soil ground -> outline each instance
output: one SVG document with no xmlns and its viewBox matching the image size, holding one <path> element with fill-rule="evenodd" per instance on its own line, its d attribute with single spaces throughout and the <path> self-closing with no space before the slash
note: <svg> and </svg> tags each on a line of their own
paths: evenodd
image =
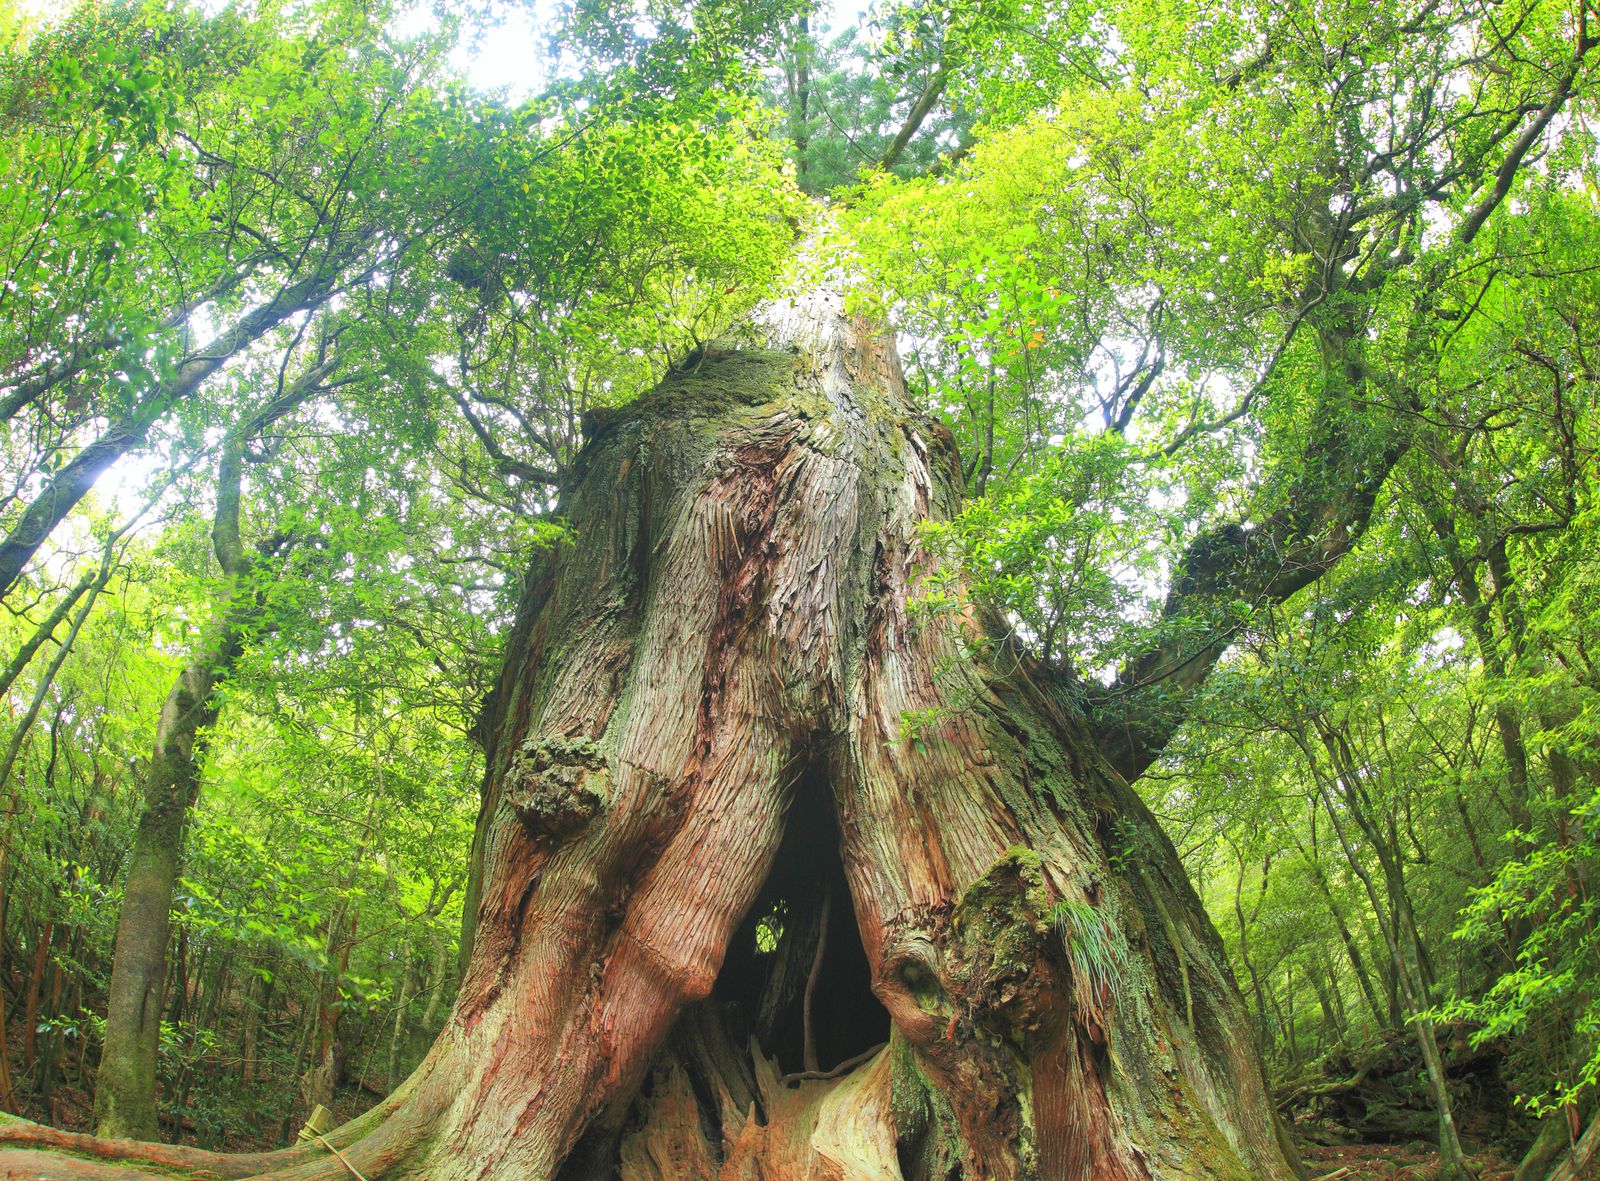
<svg viewBox="0 0 1600 1181">
<path fill-rule="evenodd" d="M 1302 1146 L 1302 1156 L 1312 1181 L 1432 1181 L 1440 1173 L 1437 1154 L 1430 1146 L 1419 1145 L 1357 1145 L 1334 1147 Z M 1506 1160 L 1492 1150 L 1472 1157 L 1471 1162 L 1481 1181 L 1510 1181 L 1517 1162 Z"/>
</svg>

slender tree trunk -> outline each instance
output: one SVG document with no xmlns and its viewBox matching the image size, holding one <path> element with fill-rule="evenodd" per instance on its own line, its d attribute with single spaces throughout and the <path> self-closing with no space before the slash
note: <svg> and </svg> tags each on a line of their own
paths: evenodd
<svg viewBox="0 0 1600 1181">
<path fill-rule="evenodd" d="M 1429 513 L 1430 524 L 1440 542 L 1467 610 L 1469 626 L 1485 668 L 1502 689 L 1509 684 L 1509 670 L 1495 631 L 1492 606 L 1484 596 L 1475 565 L 1462 550 L 1455 532 L 1455 523 L 1442 507 L 1434 506 Z M 1511 823 L 1520 834 L 1513 843 L 1514 856 L 1524 856 L 1529 849 L 1526 838 L 1533 828 L 1528 785 L 1528 759 L 1521 718 L 1515 706 L 1499 698 L 1493 705 L 1493 716 L 1505 761 Z M 1496 598 L 1515 598 L 1504 562 L 1504 549 L 1491 535 L 1482 510 L 1482 500 L 1454 462 L 1450 448 L 1434 448 L 1435 457 L 1443 461 L 1454 488 L 1457 511 L 1467 517 L 1485 554 L 1499 552 L 1500 563 L 1490 563 Z M 1507 924 L 1513 960 L 1524 933 L 1516 924 Z M 1521 627 L 1508 627 L 1507 639 L 1514 654 L 1522 647 Z M 1520 622 L 1520 614 L 1513 609 L 1509 623 Z"/>
<path fill-rule="evenodd" d="M 300 1029 L 296 1041 L 291 1076 L 303 1079 L 307 1062 L 312 1050 L 317 1021 L 321 1010 L 317 1003 L 320 996 L 320 979 L 319 989 L 304 1007 L 299 1021 Z M 287 1114 L 284 1123 L 284 1136 L 287 1137 L 293 1129 L 293 1121 L 292 1114 Z"/>
<path fill-rule="evenodd" d="M 215 709 L 192 697 L 187 686 L 175 686 L 158 726 L 157 751 L 146 777 L 145 802 L 126 879 L 114 950 L 104 1041 L 96 1089 L 95 1119 L 99 1135 L 152 1140 L 157 1132 L 155 1099 L 158 1055 L 173 892 L 179 875 L 187 814 L 199 783 L 194 747 L 199 730 L 214 720 Z"/>
<path fill-rule="evenodd" d="M 403 962 L 398 989 L 394 1023 L 389 1045 L 386 1066 L 387 1087 L 391 1092 L 399 1085 L 401 1064 L 409 1028 L 407 1020 L 409 1005 L 415 985 L 416 971 L 415 949 L 408 943 L 403 950 Z"/>
<path fill-rule="evenodd" d="M 1307 970 L 1307 977 L 1317 999 L 1322 1019 L 1316 1048 L 1320 1052 L 1330 1039 L 1335 1042 L 1341 1041 L 1345 1023 L 1337 998 L 1338 992 L 1337 981 L 1330 976 L 1327 980 L 1313 967 Z"/>
<path fill-rule="evenodd" d="M 809 13 L 802 12 L 796 19 L 793 27 L 791 51 L 785 64 L 790 103 L 790 134 L 796 165 L 796 181 L 803 191 L 810 191 L 810 174 L 809 147 L 811 136 L 811 60 L 813 52 Z"/>
<path fill-rule="evenodd" d="M 1287 830 L 1312 872 L 1312 877 L 1328 909 L 1360 990 L 1377 1028 L 1384 1028 L 1387 1023 L 1393 1028 L 1398 1027 L 1387 1022 L 1374 985 L 1362 954 L 1315 850 L 1306 850 L 1290 826 Z M 1336 997 L 1338 992 L 1335 985 L 1334 992 Z"/>
<path fill-rule="evenodd" d="M 23 1034 L 23 1061 L 25 1069 L 30 1069 L 34 1066 L 37 1052 L 37 1033 L 41 1008 L 44 998 L 45 977 L 49 962 L 49 950 L 54 938 L 55 926 L 53 920 L 47 918 L 42 921 L 33 952 L 33 959 L 26 994 Z"/>
<path fill-rule="evenodd" d="M 173 896 L 180 872 L 189 812 L 198 796 L 205 732 L 214 724 L 219 709 L 214 689 L 227 674 L 240 648 L 244 626 L 254 605 L 254 590 L 249 584 L 251 566 L 239 543 L 239 505 L 243 440 L 228 444 L 219 465 L 215 547 L 225 578 L 209 624 L 192 657 L 172 687 L 158 719 L 153 754 L 145 775 L 143 808 L 124 884 L 108 992 L 105 1034 L 95 1097 L 95 1123 L 100 1136 L 136 1139 L 155 1139 L 157 1066 Z"/>
<path fill-rule="evenodd" d="M 437 1027 L 444 1004 L 444 999 L 449 989 L 446 973 L 450 966 L 449 948 L 442 940 L 436 948 L 431 977 L 432 983 L 428 1003 L 423 1015 L 422 1028 L 427 1035 Z"/>
<path fill-rule="evenodd" d="M 35 1085 L 36 1092 L 46 1105 L 54 1122 L 56 1106 L 54 1094 L 61 1051 L 62 1034 L 53 1026 L 44 1036 L 37 1058 L 38 1073 Z M 44 1012 L 53 1017 L 61 1017 L 63 1010 L 63 998 L 66 982 L 66 974 L 57 957 L 51 956 L 46 963 L 49 983 L 44 1000 Z M 70 928 L 57 923 L 55 927 L 55 942 L 62 944 L 61 951 L 67 953 L 72 937 Z"/>
<path fill-rule="evenodd" d="M 1298 1042 L 1295 1019 L 1296 1003 L 1292 965 L 1286 965 L 1284 998 L 1280 1004 L 1275 990 L 1269 990 L 1277 1020 L 1292 1065 L 1297 1072 L 1303 1067 L 1303 1059 Z"/>
<path fill-rule="evenodd" d="M 1308 745 L 1301 744 L 1323 795 L 1325 807 L 1351 867 L 1364 886 L 1388 948 L 1393 970 L 1393 995 L 1403 1004 L 1421 1055 L 1438 1120 L 1442 1177 L 1449 1181 L 1463 1181 L 1474 1176 L 1467 1163 L 1454 1119 L 1444 1063 L 1431 1016 L 1431 970 L 1423 955 L 1399 855 L 1365 805 L 1355 761 L 1341 734 L 1328 727 L 1321 718 L 1313 720 L 1330 758 L 1346 810 L 1355 821 L 1384 874 L 1388 906 L 1383 905 L 1371 875 L 1354 846 Z"/>
<path fill-rule="evenodd" d="M 332 1110 L 338 1085 L 343 1075 L 343 1058 L 338 1034 L 343 1005 L 341 991 L 348 969 L 358 918 L 353 913 L 347 923 L 341 912 L 330 924 L 326 950 L 328 966 L 321 976 L 316 996 L 313 1035 L 312 1065 L 305 1078 L 304 1088 L 307 1111 L 314 1111 L 319 1104 Z"/>
<path fill-rule="evenodd" d="M 179 929 L 177 944 L 170 966 L 170 985 L 162 992 L 168 999 L 166 1018 L 175 1027 L 186 1019 L 189 999 L 189 975 L 188 958 L 189 945 L 187 929 Z"/>
<path fill-rule="evenodd" d="M 232 982 L 232 952 L 231 948 L 220 957 L 216 970 L 211 976 L 210 986 L 198 986 L 195 1007 L 200 1014 L 196 1023 L 203 1029 L 217 1029 L 221 1023 L 221 1009 Z M 202 994 L 205 1003 L 201 1007 Z"/>
<path fill-rule="evenodd" d="M 7 936 L 11 893 L 10 852 L 10 833 L 8 825 L 5 832 L 0 833 L 0 1110 L 15 1112 L 18 1108 L 12 1081 L 7 1023 L 10 1007 L 5 993 L 10 984 L 9 943 Z M 10 810 L 13 815 L 16 811 L 17 794 L 13 788 Z"/>
<path fill-rule="evenodd" d="M 395 1021 L 387 1058 L 387 1087 L 392 1093 L 401 1081 L 401 1065 L 406 1055 L 413 1031 L 410 1015 L 410 1005 L 417 992 L 421 962 L 416 939 L 407 942 L 403 951 L 403 963 Z M 436 882 L 428 904 L 412 921 L 419 934 L 425 929 L 422 924 L 434 921 L 465 882 L 464 874 L 445 882 Z M 433 1031 L 445 990 L 445 975 L 448 956 L 446 947 L 440 943 L 434 957 L 431 995 L 425 1011 L 423 1026 L 424 1031 Z M 403 915 L 407 913 L 400 903 L 398 888 L 391 873 L 390 880 L 396 891 L 396 903 Z"/>
<path fill-rule="evenodd" d="M 243 1002 L 243 1022 L 240 1079 L 242 1086 L 249 1088 L 256 1082 L 258 1062 L 259 1031 L 263 1013 L 270 1000 L 270 985 L 264 985 L 257 978 L 252 978 Z"/>
<path fill-rule="evenodd" d="M 341 994 L 359 924 L 359 910 L 348 902 L 377 831 L 377 819 L 386 789 L 382 749 L 374 745 L 376 786 L 368 805 L 360 837 L 341 885 L 341 895 L 345 900 L 329 920 L 325 952 L 326 968 L 320 976 L 316 998 L 315 1035 L 312 1065 L 305 1078 L 303 1089 L 309 1115 L 319 1105 L 332 1109 L 337 1085 L 342 1079 L 344 1062 L 338 1039 L 338 1026 L 343 1006 Z M 368 736 L 368 742 L 376 742 L 376 732 Z"/>
<path fill-rule="evenodd" d="M 587 444 L 563 507 L 577 535 L 530 578 L 485 724 L 488 766 L 468 900 L 477 928 L 452 1018 L 430 1054 L 393 1099 L 320 1145 L 243 1159 L 0 1127 L 0 1142 L 55 1143 L 182 1168 L 289 1178 L 558 1179 L 1047 1178 L 1051 1181 L 1285 1181 L 1293 1175 L 1267 1095 L 1250 1022 L 1218 938 L 1157 822 L 1103 759 L 1073 695 L 1057 692 L 974 606 L 929 624 L 909 602 L 932 564 L 919 525 L 958 508 L 961 467 L 947 432 L 909 407 L 890 341 L 841 316 L 838 299 L 822 293 L 768 309 L 755 341 L 733 342 L 622 413 Z M 747 1040 L 771 961 L 755 937 L 766 915 L 815 913 L 830 882 L 841 882 L 813 995 L 820 1070 L 781 1079 L 794 1051 Z M 913 741 L 902 732 L 906 712 L 938 718 Z M 0 1151 L 0 1169 L 38 1157 Z"/>
<path fill-rule="evenodd" d="M 1235 881 L 1234 908 L 1239 937 L 1240 960 L 1245 965 L 1250 981 L 1256 1008 L 1258 1033 L 1266 1049 L 1270 1050 L 1272 1043 L 1272 1028 L 1268 1016 L 1259 975 L 1250 954 L 1248 934 L 1248 924 L 1242 903 L 1242 894 L 1245 871 L 1245 865 L 1242 854 L 1235 848 L 1238 870 Z"/>
</svg>

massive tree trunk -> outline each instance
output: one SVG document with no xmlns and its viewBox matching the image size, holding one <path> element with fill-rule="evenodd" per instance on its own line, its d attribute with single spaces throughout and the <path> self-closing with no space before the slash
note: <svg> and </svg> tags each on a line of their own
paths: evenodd
<svg viewBox="0 0 1600 1181">
<path fill-rule="evenodd" d="M 431 1053 L 394 1098 L 320 1145 L 242 1158 L 12 1129 L 0 1136 L 230 1176 L 581 1179 L 820 1178 L 1285 1179 L 1291 1176 L 1245 1011 L 1217 938 L 1164 834 L 1100 753 L 1070 692 L 1049 688 L 976 608 L 930 614 L 915 603 L 935 560 L 921 546 L 918 523 L 956 510 L 961 472 L 949 434 L 908 404 L 890 341 L 842 316 L 832 295 L 774 305 L 753 339 L 706 350 L 649 396 L 593 429 L 565 505 L 577 537 L 532 573 L 485 726 L 489 762 L 471 886 L 477 926 L 454 1015 Z M 113 1167 L 11 1150 L 0 1161 L 31 1177 L 109 1176 Z"/>
</svg>

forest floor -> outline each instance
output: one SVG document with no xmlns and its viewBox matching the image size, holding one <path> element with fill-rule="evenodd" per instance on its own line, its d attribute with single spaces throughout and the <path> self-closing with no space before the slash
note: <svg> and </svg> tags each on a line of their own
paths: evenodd
<svg viewBox="0 0 1600 1181">
<path fill-rule="evenodd" d="M 1310 1181 L 1433 1181 L 1440 1173 L 1436 1152 L 1426 1143 L 1323 1145 L 1300 1141 L 1300 1150 Z M 18 1086 L 15 1095 L 19 1109 L 12 1113 L 68 1130 L 89 1131 L 92 1125 L 92 1094 L 64 1079 L 53 1088 L 50 1103 L 43 1102 L 26 1084 L 26 1072 L 16 1073 L 22 1059 L 21 1037 L 12 1034 L 9 1057 Z M 223 1121 L 229 1128 L 219 1136 L 206 1137 L 207 1146 L 226 1151 L 261 1151 L 281 1146 L 282 1123 L 256 1110 L 251 1120 Z M 1470 1157 L 1480 1181 L 1510 1181 L 1517 1163 L 1491 1148 Z M 340 1121 L 359 1114 L 378 1099 L 375 1090 L 350 1086 L 341 1088 L 335 1116 Z M 197 1143 L 197 1129 L 186 1120 L 181 1143 Z M 166 1127 L 163 1134 L 170 1135 L 174 1129 Z M 69 1078 L 78 1072 L 68 1068 Z"/>
<path fill-rule="evenodd" d="M 169 1118 L 162 1119 L 162 1139 L 218 1151 L 235 1152 L 269 1151 L 284 1146 L 303 1120 L 304 1108 L 294 1083 L 281 1076 L 261 1080 L 246 1103 L 236 1090 L 223 1105 L 196 1109 L 186 1114 L 180 1131 Z M 0 1094 L 0 1111 L 69 1131 L 88 1132 L 93 1130 L 93 1069 L 86 1070 L 69 1054 L 46 1101 L 34 1088 L 34 1071 L 26 1069 L 21 1020 L 7 1021 L 7 1056 L 13 1087 L 13 1106 Z M 364 1113 L 384 1097 L 382 1090 L 352 1082 L 341 1084 L 331 1105 L 336 1125 Z M 196 1094 L 204 1094 L 207 1088 L 199 1086 Z"/>
<path fill-rule="evenodd" d="M 1332 1147 L 1315 1145 L 1301 1146 L 1302 1157 L 1312 1181 L 1430 1181 L 1440 1175 L 1437 1153 L 1427 1145 L 1357 1145 Z M 1507 1160 L 1492 1149 L 1470 1158 L 1480 1181 L 1508 1181 L 1514 1174 L 1516 1162 Z"/>
</svg>

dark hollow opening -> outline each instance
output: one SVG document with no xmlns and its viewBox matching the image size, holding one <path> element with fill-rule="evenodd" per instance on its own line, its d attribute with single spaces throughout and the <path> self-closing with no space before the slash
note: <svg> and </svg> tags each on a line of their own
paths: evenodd
<svg viewBox="0 0 1600 1181">
<path fill-rule="evenodd" d="M 713 995 L 779 1065 L 782 1074 L 807 1070 L 805 1047 L 808 983 L 815 1065 L 826 1072 L 887 1041 L 889 1016 L 871 990 L 871 971 L 862 945 L 840 854 L 840 841 L 830 783 L 822 767 L 802 774 L 794 790 L 779 851 L 763 889 L 733 938 Z"/>
</svg>

